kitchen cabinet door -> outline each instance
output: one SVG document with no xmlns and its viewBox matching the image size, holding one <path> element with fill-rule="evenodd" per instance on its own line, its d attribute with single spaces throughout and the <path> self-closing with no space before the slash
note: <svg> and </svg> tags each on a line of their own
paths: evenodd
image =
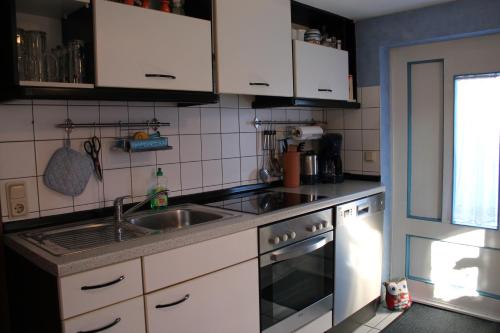
<svg viewBox="0 0 500 333">
<path fill-rule="evenodd" d="M 295 96 L 301 98 L 310 98 L 340 100 L 348 100 L 349 95 L 348 64 L 348 52 L 332 48 L 300 41 L 294 41 L 294 60 L 295 82 Z"/>
<path fill-rule="evenodd" d="M 105 0 L 94 0 L 95 30 L 96 85 L 102 87 L 114 87 L 195 91 L 213 91 L 211 35 L 211 25 L 210 21 L 122 4 Z"/>
<path fill-rule="evenodd" d="M 289 0 L 255 0 L 251 1 L 243 0 L 215 0 L 215 12 L 217 75 L 218 93 L 224 93 L 277 96 L 292 96 L 293 90 L 291 31 L 291 9 Z"/>
<path fill-rule="evenodd" d="M 148 333 L 154 333 L 175 332 L 190 333 L 208 332 L 227 333 L 259 333 L 259 299 L 258 276 L 258 260 L 254 259 L 207 275 L 152 293 L 146 296 L 146 310 Z"/>
</svg>

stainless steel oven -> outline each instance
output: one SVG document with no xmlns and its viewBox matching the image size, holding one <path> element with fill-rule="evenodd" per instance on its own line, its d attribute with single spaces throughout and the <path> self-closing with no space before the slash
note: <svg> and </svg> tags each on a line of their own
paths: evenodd
<svg viewBox="0 0 500 333">
<path fill-rule="evenodd" d="M 260 309 L 261 331 L 267 333 L 274 333 L 279 332 L 290 333 L 333 310 L 333 279 L 334 275 L 333 260 L 334 227 L 332 223 L 332 209 L 327 209 L 259 228 L 259 255 L 260 268 L 259 272 L 260 286 Z"/>
</svg>

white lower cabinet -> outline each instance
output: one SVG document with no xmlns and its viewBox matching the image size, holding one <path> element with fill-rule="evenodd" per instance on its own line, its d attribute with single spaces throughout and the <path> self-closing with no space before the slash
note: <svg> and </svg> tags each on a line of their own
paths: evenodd
<svg viewBox="0 0 500 333">
<path fill-rule="evenodd" d="M 252 260 L 232 266 L 156 292 L 146 295 L 146 313 L 148 332 L 153 333 L 175 332 L 190 333 L 208 332 L 227 333 L 260 333 L 259 321 L 258 259 Z"/>
<path fill-rule="evenodd" d="M 63 321 L 63 333 L 69 333 L 105 332 L 108 333 L 146 333 L 144 311 L 144 302 L 142 296 L 95 311 L 76 317 Z"/>
</svg>

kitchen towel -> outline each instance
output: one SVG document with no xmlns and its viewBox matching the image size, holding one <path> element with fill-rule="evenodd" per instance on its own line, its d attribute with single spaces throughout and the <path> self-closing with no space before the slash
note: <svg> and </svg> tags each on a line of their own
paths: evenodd
<svg viewBox="0 0 500 333">
<path fill-rule="evenodd" d="M 296 140 L 312 140 L 321 138 L 323 134 L 323 129 L 319 126 L 305 126 L 301 127 L 298 127 L 293 130 L 293 138 Z"/>
</svg>

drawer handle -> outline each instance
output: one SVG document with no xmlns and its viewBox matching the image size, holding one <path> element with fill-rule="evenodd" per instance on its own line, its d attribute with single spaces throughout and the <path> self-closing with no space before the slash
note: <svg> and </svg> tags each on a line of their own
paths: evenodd
<svg viewBox="0 0 500 333">
<path fill-rule="evenodd" d="M 261 82 L 250 82 L 249 85 L 252 86 L 264 86 L 269 87 L 270 85 L 269 83 Z"/>
<path fill-rule="evenodd" d="M 94 333 L 101 332 L 110 328 L 111 328 L 116 325 L 121 321 L 121 318 L 116 318 L 113 322 L 107 325 L 97 329 L 85 331 L 79 331 L 76 333 Z"/>
<path fill-rule="evenodd" d="M 319 88 L 318 91 L 321 92 L 333 92 L 333 90 L 331 89 L 325 89 Z"/>
<path fill-rule="evenodd" d="M 118 283 L 124 280 L 125 278 L 125 276 L 123 275 L 121 276 L 115 280 L 105 283 L 97 285 L 87 286 L 82 286 L 81 289 L 85 291 L 88 290 L 98 289 L 110 286 Z"/>
<path fill-rule="evenodd" d="M 176 79 L 176 76 L 165 74 L 158 74 L 152 73 L 149 73 L 145 74 L 145 77 L 150 78 L 161 78 Z"/>
<path fill-rule="evenodd" d="M 166 304 L 164 304 L 156 305 L 157 310 L 158 309 L 170 307 L 180 304 L 186 301 L 191 297 L 189 296 L 191 295 L 187 294 L 182 299 L 172 303 Z"/>
</svg>

